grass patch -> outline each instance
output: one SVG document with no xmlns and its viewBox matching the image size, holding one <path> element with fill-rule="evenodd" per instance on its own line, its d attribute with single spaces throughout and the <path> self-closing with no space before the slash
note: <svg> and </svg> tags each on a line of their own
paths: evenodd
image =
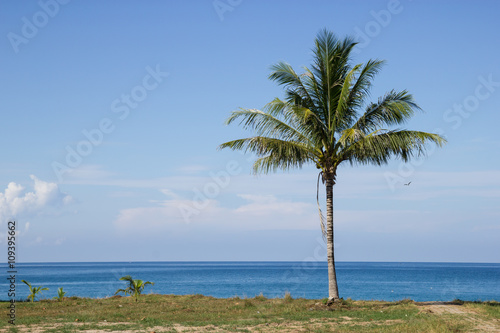
<svg viewBox="0 0 500 333">
<path fill-rule="evenodd" d="M 284 299 L 285 303 L 289 303 L 293 302 L 293 297 L 292 297 L 290 292 L 288 291 L 286 291 L 284 297 Z"/>
<path fill-rule="evenodd" d="M 62 301 L 47 300 L 31 303 L 24 302 L 16 303 L 16 327 L 10 327 L 6 320 L 0 322 L 0 328 L 7 328 L 9 332 L 25 332 L 20 327 L 47 332 L 69 332 L 91 330 L 115 331 L 126 330 L 145 330 L 157 327 L 164 327 L 174 332 L 179 325 L 197 331 L 222 330 L 232 332 L 260 331 L 264 332 L 295 331 L 326 332 L 334 331 L 345 332 L 461 332 L 474 329 L 474 321 L 467 320 L 466 316 L 433 313 L 424 306 L 407 299 L 395 302 L 341 300 L 329 306 L 325 304 L 325 300 L 295 299 L 288 293 L 282 298 L 266 298 L 262 294 L 251 298 L 241 298 L 237 297 L 222 299 L 200 295 L 142 295 L 137 303 L 132 297 L 113 297 L 104 299 L 66 298 Z M 458 306 L 456 301 L 452 306 L 469 309 L 480 316 L 480 320 L 489 320 L 494 324 L 500 317 L 500 307 L 498 302 L 465 302 Z M 1 316 L 7 318 L 6 302 L 2 302 Z"/>
</svg>

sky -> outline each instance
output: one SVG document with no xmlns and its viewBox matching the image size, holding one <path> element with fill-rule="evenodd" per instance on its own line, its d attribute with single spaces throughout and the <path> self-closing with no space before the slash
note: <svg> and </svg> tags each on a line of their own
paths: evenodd
<svg viewBox="0 0 500 333">
<path fill-rule="evenodd" d="M 297 261 L 326 260 L 326 246 L 322 240 L 316 203 L 317 170 L 313 166 L 267 175 L 252 175 L 253 156 L 216 148 L 223 142 L 253 135 L 240 127 L 223 125 L 230 112 L 241 107 L 261 109 L 268 101 L 284 95 L 282 88 L 269 80 L 270 67 L 281 60 L 289 63 L 299 72 L 311 63 L 314 37 L 325 27 L 341 38 L 351 35 L 359 42 L 353 54 L 353 65 L 373 59 L 386 59 L 386 65 L 374 80 L 370 99 L 375 100 L 392 89 L 409 91 L 423 110 L 403 127 L 442 134 L 449 142 L 443 149 L 430 146 L 427 156 L 405 164 L 396 159 L 384 166 L 341 166 L 334 189 L 335 257 L 341 261 L 500 262 L 500 142 L 496 126 L 500 121 L 500 39 L 499 2 L 390 0 L 385 1 L 201 0 L 194 1 L 0 0 L 0 78 L 2 130 L 0 169 L 0 242 L 6 246 L 7 221 L 16 220 L 16 261 L 21 262 L 117 261 Z M 325 192 L 319 194 L 324 207 Z"/>
</svg>

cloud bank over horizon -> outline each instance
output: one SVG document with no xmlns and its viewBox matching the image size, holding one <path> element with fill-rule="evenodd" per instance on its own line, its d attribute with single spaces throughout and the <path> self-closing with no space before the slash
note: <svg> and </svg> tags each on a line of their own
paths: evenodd
<svg viewBox="0 0 500 333">
<path fill-rule="evenodd" d="M 300 229 L 308 229 L 315 230 L 318 226 L 318 220 L 317 209 L 314 205 L 302 202 L 296 202 L 279 198 L 273 195 L 259 195 L 241 194 L 237 196 L 245 201 L 233 208 L 223 206 L 222 202 L 214 199 L 196 200 L 190 200 L 170 195 L 168 199 L 158 202 L 154 202 L 155 206 L 151 207 L 139 207 L 123 209 L 113 223 L 116 229 L 123 233 L 153 232 L 162 230 L 188 228 L 192 223 L 201 227 L 240 230 Z M 172 192 L 163 189 L 162 192 Z"/>
</svg>

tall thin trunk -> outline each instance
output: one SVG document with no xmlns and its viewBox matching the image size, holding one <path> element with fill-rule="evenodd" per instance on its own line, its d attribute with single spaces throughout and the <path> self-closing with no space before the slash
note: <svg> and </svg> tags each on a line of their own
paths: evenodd
<svg viewBox="0 0 500 333">
<path fill-rule="evenodd" d="M 339 298 L 338 287 L 337 283 L 335 266 L 334 251 L 334 234 L 333 211 L 333 190 L 334 180 L 328 177 L 326 180 L 326 196 L 327 202 L 326 206 L 327 212 L 327 248 L 328 270 L 329 292 L 329 303 Z"/>
</svg>

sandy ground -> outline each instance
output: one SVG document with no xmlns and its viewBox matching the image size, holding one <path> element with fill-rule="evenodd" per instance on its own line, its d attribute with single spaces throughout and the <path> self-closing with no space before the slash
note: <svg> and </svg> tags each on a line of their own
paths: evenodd
<svg viewBox="0 0 500 333">
<path fill-rule="evenodd" d="M 460 315 L 466 320 L 472 323 L 474 327 L 477 332 L 500 332 L 500 321 L 499 319 L 487 321 L 481 318 L 480 314 L 479 314 L 471 309 L 462 306 L 440 303 L 434 303 L 436 304 L 423 305 L 424 312 L 426 310 L 430 313 L 441 314 L 445 314 Z"/>
</svg>

